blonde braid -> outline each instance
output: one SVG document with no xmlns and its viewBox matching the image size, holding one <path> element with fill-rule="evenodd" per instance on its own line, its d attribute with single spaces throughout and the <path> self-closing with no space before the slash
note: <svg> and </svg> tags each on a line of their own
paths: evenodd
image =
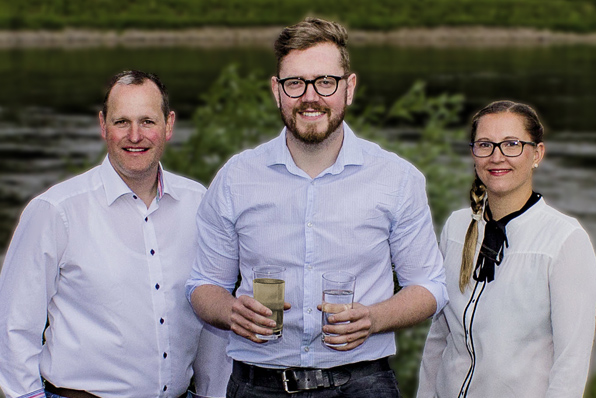
<svg viewBox="0 0 596 398">
<path fill-rule="evenodd" d="M 459 282 L 460 291 L 463 293 L 466 287 L 469 283 L 474 266 L 473 262 L 478 236 L 478 231 L 477 222 L 482 215 L 483 206 L 486 195 L 486 187 L 482 182 L 477 175 L 472 185 L 470 192 L 471 207 L 473 214 L 473 216 L 466 233 L 464 245 L 462 253 L 462 259 Z"/>
</svg>

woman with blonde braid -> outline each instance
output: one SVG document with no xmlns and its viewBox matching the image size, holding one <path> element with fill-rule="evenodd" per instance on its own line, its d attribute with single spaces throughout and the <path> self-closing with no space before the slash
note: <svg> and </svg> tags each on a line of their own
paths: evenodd
<svg viewBox="0 0 596 398">
<path fill-rule="evenodd" d="M 595 327 L 596 305 L 596 257 L 588 236 L 576 220 L 553 209 L 532 187 L 532 174 L 544 157 L 543 128 L 535 112 L 529 106 L 508 101 L 498 101 L 488 105 L 473 117 L 471 133 L 471 149 L 476 175 L 470 194 L 472 208 L 455 211 L 448 220 L 442 233 L 440 245 L 444 258 L 450 303 L 434 318 L 425 346 L 420 373 L 419 398 L 509 398 L 582 397 L 587 378 Z"/>
</svg>

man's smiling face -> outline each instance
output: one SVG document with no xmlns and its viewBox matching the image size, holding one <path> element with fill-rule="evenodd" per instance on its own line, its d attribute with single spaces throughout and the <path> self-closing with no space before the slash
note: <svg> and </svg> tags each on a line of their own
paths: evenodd
<svg viewBox="0 0 596 398">
<path fill-rule="evenodd" d="M 159 162 L 166 142 L 171 138 L 175 116 L 173 112 L 169 114 L 166 121 L 162 108 L 162 96 L 157 86 L 147 79 L 142 85 L 129 84 L 116 84 L 112 89 L 108 98 L 107 115 L 100 114 L 100 123 L 103 137 L 106 142 L 110 161 L 113 167 L 129 186 L 145 179 L 155 179 Z"/>
<path fill-rule="evenodd" d="M 310 83 L 304 95 L 298 98 L 290 98 L 283 91 L 275 77 L 271 79 L 272 90 L 281 113 L 282 119 L 289 131 L 299 140 L 308 144 L 317 144 L 322 142 L 341 127 L 347 105 L 351 104 L 353 97 L 355 85 L 355 75 L 351 74 L 348 78 L 338 81 L 338 89 L 333 95 L 326 97 L 318 95 Z M 327 75 L 342 76 L 347 72 L 342 69 L 340 52 L 336 45 L 331 43 L 321 43 L 304 50 L 293 50 L 283 58 L 280 69 L 279 78 L 300 77 L 308 80 Z"/>
</svg>

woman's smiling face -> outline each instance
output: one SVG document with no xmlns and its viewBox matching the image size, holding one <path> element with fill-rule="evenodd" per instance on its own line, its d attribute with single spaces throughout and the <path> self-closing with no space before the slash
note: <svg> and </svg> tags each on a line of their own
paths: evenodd
<svg viewBox="0 0 596 398">
<path fill-rule="evenodd" d="M 527 199 L 532 191 L 532 179 L 533 169 L 542 159 L 544 155 L 544 144 L 538 142 L 536 146 L 525 145 L 522 154 L 517 157 L 506 157 L 496 146 L 491 156 L 482 158 L 473 156 L 476 171 L 478 176 L 486 186 L 489 197 L 497 197 L 510 199 L 514 201 Z M 523 117 L 511 112 L 502 112 L 482 116 L 479 121 L 474 141 L 487 141 L 498 143 L 507 140 L 533 141 L 533 137 L 526 130 Z"/>
</svg>

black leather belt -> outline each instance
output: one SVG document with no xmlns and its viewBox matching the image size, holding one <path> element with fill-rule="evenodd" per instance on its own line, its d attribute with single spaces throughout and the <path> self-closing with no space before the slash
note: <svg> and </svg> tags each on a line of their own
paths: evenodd
<svg viewBox="0 0 596 398">
<path fill-rule="evenodd" d="M 98 398 L 98 396 L 92 394 L 82 390 L 78 390 L 63 388 L 59 388 L 55 386 L 46 380 L 44 380 L 44 390 L 53 394 L 68 398 Z M 187 398 L 187 393 L 185 393 L 178 398 Z"/>
<path fill-rule="evenodd" d="M 97 396 L 82 390 L 78 390 L 63 388 L 59 388 L 55 386 L 46 380 L 45 379 L 44 386 L 45 391 L 49 392 L 53 394 L 68 398 L 92 398 Z"/>
<path fill-rule="evenodd" d="M 240 381 L 252 384 L 256 386 L 263 386 L 283 390 L 289 393 L 295 393 L 299 391 L 341 386 L 345 384 L 353 378 L 356 379 L 360 377 L 367 376 L 374 373 L 391 370 L 387 357 L 372 361 L 364 361 L 326 369 L 302 368 L 272 369 L 250 365 L 239 361 L 234 361 L 232 375 Z"/>
</svg>

